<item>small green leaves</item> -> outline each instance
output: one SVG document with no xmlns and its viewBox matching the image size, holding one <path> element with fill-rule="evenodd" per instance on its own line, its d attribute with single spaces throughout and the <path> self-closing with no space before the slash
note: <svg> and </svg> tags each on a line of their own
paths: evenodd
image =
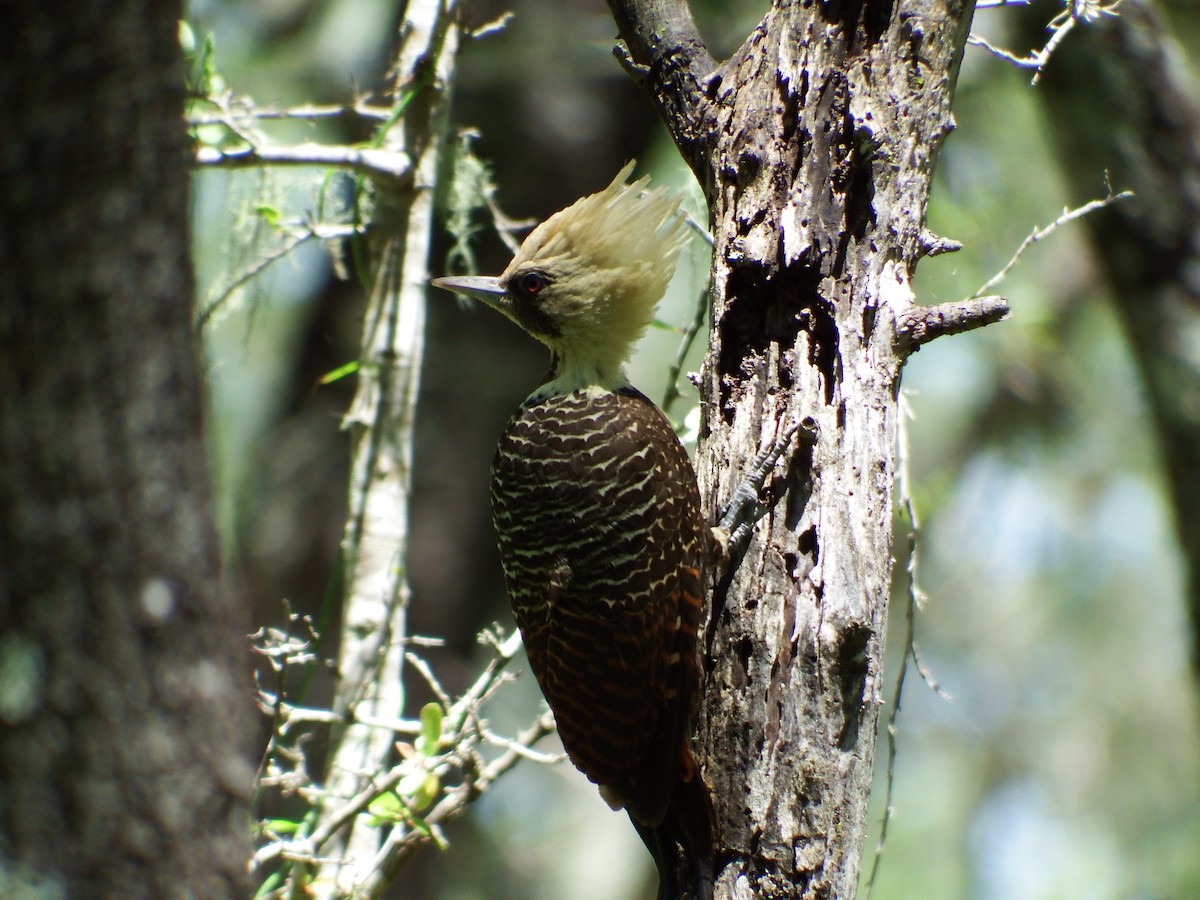
<svg viewBox="0 0 1200 900">
<path fill-rule="evenodd" d="M 319 384 L 323 385 L 327 385 L 337 381 L 346 376 L 357 373 L 360 367 L 360 362 L 357 360 L 353 360 L 327 373 L 319 379 Z"/>
<path fill-rule="evenodd" d="M 416 751 L 419 755 L 428 757 L 436 754 L 440 748 L 443 721 L 444 717 L 442 709 L 438 703 L 431 702 L 424 705 L 420 712 L 421 731 L 416 742 Z"/>
<path fill-rule="evenodd" d="M 277 208 L 271 205 L 264 204 L 260 204 L 254 207 L 254 213 L 268 225 L 274 228 L 278 228 L 281 218 L 281 213 Z"/>
<path fill-rule="evenodd" d="M 408 771 L 401 777 L 394 790 L 384 791 L 367 805 L 372 825 L 377 827 L 401 824 L 430 838 L 441 848 L 445 847 L 444 838 L 423 819 L 418 814 L 434 805 L 442 791 L 442 781 L 437 769 L 437 755 L 441 748 L 444 712 L 440 704 L 431 701 L 423 706 L 419 714 L 420 730 L 413 745 L 399 744 L 398 748 L 404 757 Z"/>
<path fill-rule="evenodd" d="M 198 35 L 192 25 L 185 20 L 179 20 L 178 37 L 188 68 L 188 87 L 192 96 L 198 98 L 208 97 L 225 90 L 226 84 L 216 67 L 215 54 L 215 40 L 212 32 L 205 32 L 202 37 Z"/>
<path fill-rule="evenodd" d="M 436 799 L 441 787 L 440 779 L 433 771 L 415 771 L 404 777 L 397 787 L 397 794 L 407 801 L 406 805 L 408 812 L 419 812 L 429 807 Z"/>
<path fill-rule="evenodd" d="M 262 824 L 263 829 L 269 833 L 279 835 L 299 833 L 304 823 L 302 822 L 285 819 L 267 819 Z"/>
<path fill-rule="evenodd" d="M 186 57 L 195 53 L 196 47 L 196 37 L 195 32 L 190 23 L 185 20 L 180 20 L 178 24 L 178 37 L 181 48 Z"/>
</svg>

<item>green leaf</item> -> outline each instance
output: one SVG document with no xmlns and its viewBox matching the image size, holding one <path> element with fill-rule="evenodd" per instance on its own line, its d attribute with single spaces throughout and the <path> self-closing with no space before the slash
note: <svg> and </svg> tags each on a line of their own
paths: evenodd
<svg viewBox="0 0 1200 900">
<path fill-rule="evenodd" d="M 416 742 L 416 748 L 419 753 L 425 756 L 431 756 L 437 753 L 440 746 L 444 714 L 439 703 L 431 702 L 424 705 L 420 712 L 421 731 Z"/>
<path fill-rule="evenodd" d="M 254 210 L 256 215 L 263 219 L 266 223 L 272 227 L 277 227 L 281 217 L 280 211 L 274 207 L 269 205 L 257 205 Z"/>
<path fill-rule="evenodd" d="M 390 824 L 399 821 L 407 821 L 410 817 L 405 803 L 395 792 L 389 791 L 381 794 L 370 802 L 367 808 L 368 813 L 376 820 L 371 824 L 379 825 Z"/>
<path fill-rule="evenodd" d="M 439 795 L 441 787 L 439 775 L 431 771 L 425 773 L 418 787 L 417 791 L 412 794 L 410 800 L 410 809 L 414 812 L 419 812 L 431 806 Z"/>
<path fill-rule="evenodd" d="M 181 19 L 178 24 L 178 37 L 181 48 L 185 55 L 189 55 L 194 53 L 196 49 L 196 38 L 194 30 L 187 21 Z"/>
<path fill-rule="evenodd" d="M 319 384 L 326 385 L 334 382 L 348 375 L 356 373 L 360 369 L 360 364 L 358 360 L 354 360 L 326 374 L 319 379 Z"/>
<path fill-rule="evenodd" d="M 423 819 L 418 817 L 413 817 L 410 823 L 411 828 L 415 831 L 422 834 L 432 841 L 440 850 L 448 850 L 449 844 L 439 832 L 434 831 L 430 825 Z"/>
<path fill-rule="evenodd" d="M 269 819 L 264 822 L 265 829 L 273 833 L 280 834 L 295 834 L 300 830 L 303 823 L 285 819 Z"/>
</svg>

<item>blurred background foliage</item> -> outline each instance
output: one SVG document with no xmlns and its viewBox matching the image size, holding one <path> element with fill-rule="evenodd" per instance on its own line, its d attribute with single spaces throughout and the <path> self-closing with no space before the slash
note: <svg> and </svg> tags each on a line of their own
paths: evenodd
<svg viewBox="0 0 1200 900">
<path fill-rule="evenodd" d="M 910 671 L 898 724 L 892 821 L 872 897 L 1001 900 L 1200 897 L 1200 739 L 1184 572 L 1145 394 L 1086 228 L 1076 223 L 1034 247 L 1000 288 L 1014 308 L 1010 320 L 979 332 L 937 341 L 911 360 L 904 379 L 906 465 L 921 519 L 921 586 L 929 598 L 915 620 L 923 660 L 947 699 Z M 355 358 L 363 299 L 359 283 L 336 278 L 329 254 L 311 241 L 229 298 L 205 330 L 221 523 L 232 577 L 260 623 L 281 621 L 284 603 L 315 616 L 336 608 L 336 556 L 345 511 L 347 444 L 339 425 L 353 381 L 321 379 Z M 454 127 L 478 130 L 475 150 L 492 168 L 500 206 L 510 217 L 539 219 L 603 185 L 628 157 L 681 191 L 703 222 L 699 195 L 648 105 L 610 57 L 615 30 L 603 0 L 483 0 L 471 15 L 476 25 L 513 11 L 506 29 L 465 48 L 455 89 Z M 449 689 L 465 687 L 484 656 L 475 635 L 492 621 L 511 624 L 488 516 L 488 468 L 502 424 L 546 369 L 546 353 L 497 315 L 431 294 L 416 451 L 411 562 L 412 632 L 445 640 L 429 658 Z M 921 263 L 916 286 L 921 303 L 968 296 L 1001 267 L 1032 228 L 1105 191 L 1105 160 L 1055 155 L 1045 110 L 1028 76 L 978 49 L 968 49 L 956 100 L 957 129 L 943 149 L 930 211 L 931 229 L 964 242 L 964 251 Z M 448 852 L 427 851 L 406 873 L 396 895 L 412 898 L 600 898 L 653 896 L 651 863 L 623 816 L 610 813 L 581 775 L 565 764 L 518 767 L 451 831 Z M 381 85 L 403 5 L 381 0 L 195 0 L 190 13 L 198 33 L 212 32 L 218 78 L 263 106 L 342 102 Z M 202 306 L 279 239 L 273 223 L 348 203 L 350 180 L 315 170 L 197 173 L 193 223 Z M 702 29 L 719 55 L 731 53 L 767 7 L 761 0 L 692 0 Z M 1046 5 L 980 11 L 975 30 L 1020 52 L 1054 11 Z M 658 316 L 673 328 L 689 322 L 706 276 L 705 246 L 698 239 Z M 650 331 L 630 371 L 635 382 L 657 399 L 680 336 L 670 327 Z M 526 673 L 492 706 L 496 729 L 514 731 L 542 702 Z M 276 140 L 363 140 L 342 120 L 272 127 Z M 1180 48 L 1200 48 L 1200 28 L 1189 0 L 1166 6 Z M 889 641 L 888 703 L 904 639 L 902 559 Z M 500 240 L 485 232 L 476 250 L 481 271 L 498 273 L 509 257 Z M 1122 127 L 1101 96 L 1079 95 L 1100 129 Z M 875 821 L 882 817 L 886 739 L 880 735 Z M 696 395 L 687 387 L 671 415 L 681 423 Z M 327 702 L 329 685 L 316 678 L 307 703 Z M 431 265 L 442 272 L 447 241 Z M 908 524 L 898 519 L 897 556 Z"/>
</svg>

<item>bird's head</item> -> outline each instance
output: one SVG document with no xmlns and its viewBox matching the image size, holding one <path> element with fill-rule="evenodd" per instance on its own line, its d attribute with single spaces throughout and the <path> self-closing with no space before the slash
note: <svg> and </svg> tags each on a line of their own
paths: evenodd
<svg viewBox="0 0 1200 900">
<path fill-rule="evenodd" d="M 593 384 L 612 389 L 624 381 L 622 368 L 636 340 L 642 335 L 674 272 L 675 263 L 686 236 L 684 221 L 678 210 L 680 200 L 661 188 L 646 192 L 648 177 L 629 183 L 633 162 L 626 165 L 606 189 L 588 196 L 550 217 L 529 234 L 504 272 L 497 277 L 469 276 L 433 279 L 433 285 L 477 297 L 498 310 L 550 348 L 555 359 L 554 381 L 568 391 Z"/>
</svg>

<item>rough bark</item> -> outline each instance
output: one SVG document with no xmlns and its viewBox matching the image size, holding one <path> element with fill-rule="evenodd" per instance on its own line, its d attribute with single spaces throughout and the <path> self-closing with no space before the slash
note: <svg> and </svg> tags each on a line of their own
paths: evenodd
<svg viewBox="0 0 1200 900">
<path fill-rule="evenodd" d="M 0 22 L 0 106 L 5 112 L 5 135 L 0 147 L 0 644 L 0 893 L 11 897 L 32 886 L 53 897 L 243 897 L 249 852 L 248 805 L 253 778 L 251 705 L 242 616 L 221 583 L 202 430 L 203 392 L 192 320 L 192 277 L 187 229 L 189 162 L 182 117 L 184 79 L 177 36 L 177 5 L 133 1 L 112 7 L 6 4 Z"/>
<path fill-rule="evenodd" d="M 645 85 L 708 197 L 714 239 L 712 329 L 702 380 L 703 420 L 698 463 L 702 492 L 713 518 L 759 451 L 789 422 L 803 422 L 813 439 L 797 441 L 778 466 L 770 507 L 743 559 L 713 588 L 707 678 L 697 741 L 720 820 L 718 898 L 855 896 L 882 690 L 882 660 L 891 568 L 892 503 L 897 389 L 905 355 L 938 333 L 995 320 L 1004 306 L 991 297 L 958 312 L 915 308 L 910 282 L 917 260 L 932 242 L 922 231 L 936 151 L 951 126 L 950 103 L 973 4 L 956 0 L 916 2 L 776 2 L 732 59 L 712 64 L 682 2 L 613 2 L 626 68 Z"/>
<path fill-rule="evenodd" d="M 1064 163 L 1062 167 L 1078 197 L 1095 196 L 1106 172 L 1115 190 L 1133 189 L 1135 196 L 1085 220 L 1144 386 L 1161 452 L 1186 570 L 1186 588 L 1193 628 L 1193 665 L 1200 675 L 1200 354 L 1186 336 L 1200 333 L 1200 240 L 1196 239 L 1200 212 L 1200 108 L 1180 51 L 1156 3 L 1135 0 L 1122 4 L 1119 16 L 1078 29 L 1057 51 L 1036 94 L 1046 107 L 1050 133 Z"/>
</svg>

